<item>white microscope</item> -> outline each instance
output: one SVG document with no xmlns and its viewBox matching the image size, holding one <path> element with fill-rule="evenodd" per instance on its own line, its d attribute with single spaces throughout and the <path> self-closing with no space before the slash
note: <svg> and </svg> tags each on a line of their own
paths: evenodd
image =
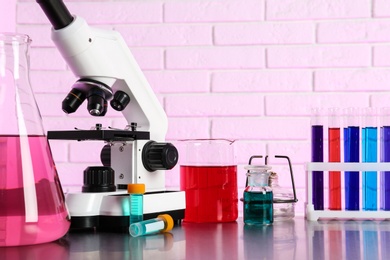
<svg viewBox="0 0 390 260">
<path fill-rule="evenodd" d="M 112 108 L 122 112 L 128 123 L 124 130 L 104 129 L 98 124 L 91 130 L 48 131 L 48 139 L 76 140 L 102 140 L 107 143 L 103 148 L 101 154 L 102 166 L 88 167 L 84 172 L 84 184 L 80 192 L 66 194 L 66 202 L 71 218 L 71 228 L 94 228 L 111 230 L 129 227 L 127 184 L 142 183 L 147 187 L 144 197 L 144 219 L 153 218 L 160 214 L 170 214 L 174 220 L 179 222 L 184 218 L 185 202 L 185 191 L 167 191 L 165 185 L 165 171 L 173 168 L 178 160 L 178 153 L 176 148 L 165 140 L 168 125 L 166 115 L 141 70 L 120 34 L 114 31 L 92 28 L 80 17 L 71 15 L 62 0 L 37 0 L 53 27 L 51 37 L 63 57 L 72 71 L 79 79 L 62 103 L 62 108 L 65 113 L 74 113 L 86 99 L 89 113 L 93 116 L 104 116 L 107 110 L 109 101 Z"/>
</svg>

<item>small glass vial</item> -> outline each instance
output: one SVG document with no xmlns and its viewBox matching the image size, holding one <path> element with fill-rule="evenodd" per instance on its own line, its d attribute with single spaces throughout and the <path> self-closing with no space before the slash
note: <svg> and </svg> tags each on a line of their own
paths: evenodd
<svg viewBox="0 0 390 260">
<path fill-rule="evenodd" d="M 269 185 L 272 189 L 273 193 L 273 199 L 274 221 L 282 221 L 292 219 L 295 215 L 295 207 L 294 196 L 292 190 L 285 188 L 281 187 L 278 183 L 279 178 L 277 172 L 270 172 Z"/>
<path fill-rule="evenodd" d="M 250 225 L 268 225 L 273 223 L 273 193 L 271 187 L 268 186 L 269 177 L 270 173 L 268 171 L 272 168 L 268 166 L 249 165 L 244 168 L 249 172 L 247 172 L 248 184 L 244 191 L 243 201 L 244 203 L 244 223 Z"/>
<path fill-rule="evenodd" d="M 130 211 L 130 225 L 141 221 L 143 220 L 143 195 L 145 192 L 145 184 L 128 184 L 128 187 L 127 187 L 129 195 Z"/>
<path fill-rule="evenodd" d="M 163 214 L 161 215 L 160 215 L 156 218 L 143 221 L 131 224 L 129 229 L 130 233 L 131 236 L 136 237 L 144 235 L 153 234 L 161 232 L 167 232 L 173 229 L 174 224 L 173 220 L 171 216 L 167 214 Z"/>
</svg>

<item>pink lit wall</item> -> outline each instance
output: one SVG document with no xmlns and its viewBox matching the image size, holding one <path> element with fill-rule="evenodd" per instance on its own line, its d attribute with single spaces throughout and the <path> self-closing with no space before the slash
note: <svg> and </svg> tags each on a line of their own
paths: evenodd
<svg viewBox="0 0 390 260">
<path fill-rule="evenodd" d="M 221 138 L 236 139 L 237 162 L 239 166 L 239 195 L 244 188 L 245 174 L 243 167 L 254 154 L 268 155 L 283 154 L 291 157 L 299 199 L 297 212 L 303 214 L 305 179 L 304 164 L 310 160 L 310 107 L 348 107 L 389 106 L 390 95 L 390 0 L 199 0 L 184 1 L 164 0 L 102 1 L 66 1 L 71 12 L 83 17 L 92 25 L 119 31 L 123 35 L 166 111 L 169 118 L 168 140 L 188 138 Z M 87 115 L 85 105 L 77 115 L 65 116 L 61 110 L 61 102 L 75 80 L 72 74 L 50 40 L 50 25 L 35 0 L 19 0 L 16 4 L 16 31 L 30 35 L 33 40 L 31 54 L 31 80 L 42 115 L 46 130 L 60 130 L 77 128 L 88 129 L 96 123 L 122 128 L 126 124 L 120 114 L 110 111 L 104 119 L 96 119 Z M 63 185 L 80 185 L 82 181 L 82 171 L 89 165 L 100 165 L 99 156 L 103 143 L 83 142 L 51 141 L 53 153 Z M 280 175 L 282 185 L 289 186 L 287 166 L 279 161 L 271 160 L 271 164 Z M 166 174 L 167 186 L 179 187 L 179 173 L 177 167 Z M 0 15 L 1 24 L 9 20 Z"/>
</svg>

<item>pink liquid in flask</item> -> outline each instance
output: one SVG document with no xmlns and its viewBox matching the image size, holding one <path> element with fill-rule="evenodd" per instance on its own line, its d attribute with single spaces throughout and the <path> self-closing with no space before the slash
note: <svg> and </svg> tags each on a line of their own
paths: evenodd
<svg viewBox="0 0 390 260">
<path fill-rule="evenodd" d="M 58 239 L 65 235 L 70 226 L 69 216 L 65 204 L 64 197 L 53 160 L 48 142 L 45 136 L 17 136 L 19 135 L 8 136 L 0 135 L 0 246 L 13 246 L 38 244 L 53 241 Z"/>
</svg>

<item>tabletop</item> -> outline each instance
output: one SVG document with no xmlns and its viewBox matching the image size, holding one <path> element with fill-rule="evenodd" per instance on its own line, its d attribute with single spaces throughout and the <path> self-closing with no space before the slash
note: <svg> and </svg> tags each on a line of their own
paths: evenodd
<svg viewBox="0 0 390 260">
<path fill-rule="evenodd" d="M 175 226 L 171 232 L 134 238 L 126 233 L 104 233 L 88 231 L 72 231 L 59 240 L 51 243 L 31 246 L 0 248 L 0 259 L 44 259 L 48 257 L 52 259 L 156 259 L 224 259 L 314 259 L 318 260 L 325 259 L 390 259 L 390 247 L 386 246 L 390 243 L 390 221 L 345 221 L 335 220 L 312 222 L 306 220 L 302 217 L 297 217 L 288 221 L 278 222 L 268 226 L 249 226 L 244 224 L 240 217 L 236 222 L 226 223 L 205 223 L 201 224 L 184 222 L 180 225 Z"/>
</svg>

